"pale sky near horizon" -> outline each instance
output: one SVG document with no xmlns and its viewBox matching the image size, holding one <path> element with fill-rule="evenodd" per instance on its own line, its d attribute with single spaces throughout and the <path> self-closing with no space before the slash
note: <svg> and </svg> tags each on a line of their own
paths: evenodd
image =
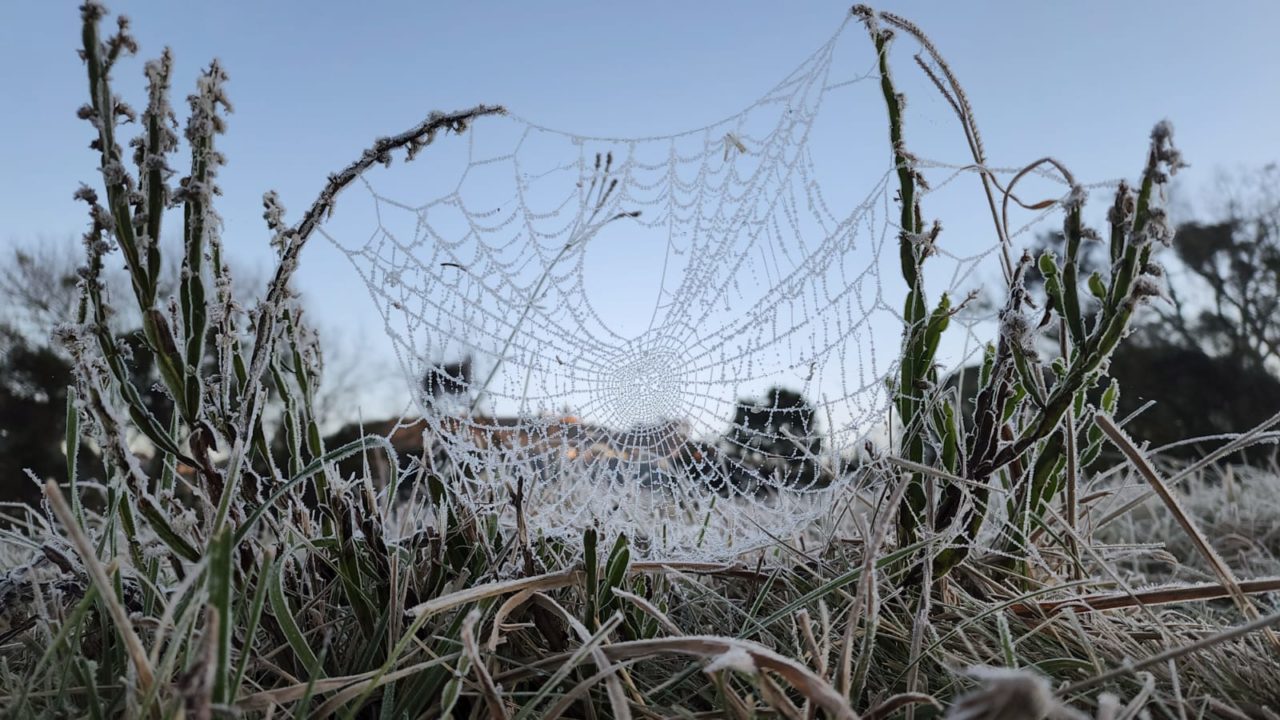
<svg viewBox="0 0 1280 720">
<path fill-rule="evenodd" d="M 169 44 L 176 54 L 175 107 L 210 57 L 219 57 L 230 75 L 229 93 L 236 108 L 221 146 L 231 162 L 220 174 L 226 247 L 244 263 L 264 265 L 272 258 L 261 218 L 262 191 L 276 188 L 295 219 L 331 173 L 352 160 L 373 138 L 409 127 L 428 112 L 496 102 L 540 124 L 593 135 L 648 136 L 702 126 L 746 107 L 830 37 L 847 16 L 846 2 L 545 2 L 541 3 L 267 2 L 231 1 L 212 3 L 137 1 L 108 3 L 113 11 L 129 14 L 141 46 L 140 59 L 122 62 L 114 77 L 140 108 L 141 62 Z M 1088 181 L 1133 176 L 1140 167 L 1150 126 L 1164 117 L 1175 123 L 1177 143 L 1192 166 L 1182 177 L 1192 196 L 1211 185 L 1215 172 L 1280 161 L 1280 3 L 1259 0 L 1201 3 L 1146 0 L 1139 2 L 887 2 L 880 6 L 917 21 L 946 57 L 968 91 L 993 164 L 1012 167 L 1051 154 Z M 0 244 L 79 236 L 86 214 L 70 197 L 80 181 L 96 181 L 89 126 L 73 116 L 85 96 L 77 2 L 8 0 L 0 4 L 0 157 Z M 316 251 L 314 261 L 305 256 L 298 283 L 318 311 L 339 325 L 370 327 L 367 295 L 341 259 Z M 949 115 L 934 112 L 932 121 L 908 127 L 908 138 L 933 145 L 958 135 Z"/>
</svg>

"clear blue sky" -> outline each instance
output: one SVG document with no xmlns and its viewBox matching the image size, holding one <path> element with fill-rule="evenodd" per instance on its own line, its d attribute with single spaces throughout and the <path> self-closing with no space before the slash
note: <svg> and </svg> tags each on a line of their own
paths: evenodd
<svg viewBox="0 0 1280 720">
<path fill-rule="evenodd" d="M 703 125 L 744 108 L 829 37 L 845 18 L 848 2 L 693 2 L 246 2 L 113 2 L 110 8 L 131 16 L 145 59 L 169 44 L 176 54 L 175 96 L 185 97 L 199 68 L 215 55 L 226 65 L 236 110 L 222 145 L 231 162 L 221 173 L 226 244 L 244 262 L 265 264 L 271 257 L 261 218 L 261 192 L 276 188 L 294 217 L 315 195 L 328 173 L 348 163 L 372 138 L 405 129 L 433 109 L 453 110 L 480 102 L 499 103 L 540 124 L 594 135 L 647 136 Z M 1051 153 L 1089 181 L 1131 176 L 1137 171 L 1152 123 L 1168 117 L 1193 168 L 1186 176 L 1190 188 L 1208 186 L 1214 169 L 1253 166 L 1280 159 L 1280 3 L 1264 0 L 1217 2 L 1022 2 L 886 3 L 881 7 L 908 16 L 928 32 L 968 89 L 993 163 L 1014 166 Z M 4 0 L 0 19 L 0 243 L 79 234 L 85 214 L 70 198 L 80 180 L 96 181 L 89 126 L 73 117 L 85 96 L 84 70 L 75 52 L 79 42 L 78 3 L 68 0 Z M 344 260 L 313 248 L 300 273 L 300 286 L 322 313 L 347 326 L 367 321 L 371 307 Z M 907 128 L 912 138 L 933 145 L 960 139 L 946 113 L 932 112 L 933 121 Z M 128 61 L 115 74 L 140 107 L 141 62 Z"/>
</svg>

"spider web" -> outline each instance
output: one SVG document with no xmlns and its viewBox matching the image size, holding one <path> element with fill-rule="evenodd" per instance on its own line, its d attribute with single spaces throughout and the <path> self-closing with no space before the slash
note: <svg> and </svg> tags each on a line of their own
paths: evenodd
<svg viewBox="0 0 1280 720">
<path fill-rule="evenodd" d="M 831 510 L 832 500 L 859 483 L 860 452 L 889 429 L 890 379 L 901 333 L 894 167 L 887 147 L 874 56 L 859 57 L 865 72 L 852 77 L 832 76 L 844 28 L 755 103 L 731 117 L 692 131 L 646 138 L 591 137 L 553 130 L 515 116 L 479 120 L 450 151 L 361 178 L 365 189 L 320 230 L 350 259 L 379 308 L 395 352 L 416 389 L 425 452 L 417 460 L 479 511 L 510 515 L 516 494 L 532 533 L 571 537 L 593 523 L 631 536 L 640 555 L 722 557 L 795 532 Z M 853 107 L 878 129 L 848 147 L 822 140 L 844 136 L 845 107 Z M 993 250 L 988 246 L 970 257 L 953 256 L 942 286 L 956 289 Z M 834 98 L 854 88 L 863 90 L 854 103 Z"/>
</svg>

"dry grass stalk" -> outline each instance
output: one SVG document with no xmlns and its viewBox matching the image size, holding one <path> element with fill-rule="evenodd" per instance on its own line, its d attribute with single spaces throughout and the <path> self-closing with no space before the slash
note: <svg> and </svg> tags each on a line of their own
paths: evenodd
<svg viewBox="0 0 1280 720">
<path fill-rule="evenodd" d="M 1161 587 L 1124 593 L 1097 593 L 1060 600 L 1042 601 L 1030 604 L 1018 604 L 1011 607 L 1011 611 L 1023 617 L 1033 617 L 1069 609 L 1085 612 L 1097 612 L 1128 608 L 1140 605 L 1157 605 L 1215 600 L 1234 597 L 1233 590 L 1220 583 L 1205 583 L 1194 585 Z M 1280 578 L 1265 578 L 1238 582 L 1237 588 L 1246 595 L 1280 592 Z"/>
<path fill-rule="evenodd" d="M 723 659 L 736 669 L 746 672 L 770 671 L 782 677 L 798 691 L 831 716 L 843 720 L 857 720 L 858 716 L 849 706 L 847 700 L 824 680 L 802 664 L 755 642 L 720 636 L 687 635 L 679 637 L 630 641 L 608 645 L 601 648 L 604 654 L 614 661 L 664 654 L 679 654 L 696 656 L 714 660 Z"/>
<path fill-rule="evenodd" d="M 575 568 L 529 577 L 491 583 L 474 587 L 432 599 L 409 609 L 409 613 L 420 618 L 427 617 L 455 608 L 489 598 L 521 591 L 539 591 L 566 587 L 580 581 L 581 571 Z"/>
<path fill-rule="evenodd" d="M 98 558 L 92 544 L 78 523 L 55 481 L 49 480 L 45 485 L 45 494 L 55 515 L 63 525 L 85 568 L 123 641 L 138 677 L 139 688 L 144 694 L 150 692 L 155 682 L 155 676 L 145 650 L 124 608 L 117 598 L 115 588 Z"/>
<path fill-rule="evenodd" d="M 475 626 L 480 622 L 481 614 L 477 608 L 468 613 L 463 622 L 461 630 L 461 636 L 464 654 L 471 660 L 470 664 L 478 679 L 482 694 L 489 711 L 491 720 L 508 720 L 509 716 L 499 689 L 495 684 L 480 653 L 475 634 Z"/>
<path fill-rule="evenodd" d="M 590 653 L 600 672 L 604 673 L 607 692 L 614 717 L 624 720 L 631 720 L 632 716 L 626 695 L 617 676 L 620 666 L 612 664 L 598 644 L 592 644 Z M 533 597 L 536 602 L 555 611 L 561 616 L 583 643 L 591 643 L 594 639 L 592 633 L 575 617 L 565 609 L 563 605 L 541 592 L 536 592 Z M 597 636 L 607 638 L 615 627 L 621 623 L 622 619 L 621 615 L 615 614 L 602 624 Z"/>
</svg>

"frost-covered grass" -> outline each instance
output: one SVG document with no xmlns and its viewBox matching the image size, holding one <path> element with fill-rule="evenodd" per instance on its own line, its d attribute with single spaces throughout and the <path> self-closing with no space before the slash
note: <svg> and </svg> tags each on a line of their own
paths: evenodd
<svg viewBox="0 0 1280 720">
<path fill-rule="evenodd" d="M 337 462 L 364 451 L 384 453 L 387 440 L 374 436 L 327 448 L 311 411 L 320 363 L 288 286 L 302 247 L 344 186 L 373 164 L 408 154 L 500 107 L 431 116 L 414 129 L 382 140 L 339 174 L 293 225 L 270 192 L 263 201 L 281 264 L 252 314 L 236 305 L 216 234 L 216 145 L 227 101 L 216 63 L 199 80 L 185 134 L 193 155 L 190 175 L 174 185 L 167 165 L 178 146 L 166 56 L 146 66 L 150 89 L 132 169 L 117 134 L 133 112 L 111 95 L 110 73 L 135 47 L 125 24 L 105 40 L 97 34 L 106 10 L 91 2 L 82 10 L 91 100 L 79 113 L 95 127 L 104 188 L 77 193 L 90 209 L 81 309 L 58 334 L 76 366 L 75 398 L 68 409 L 67 444 L 72 457 L 92 446 L 109 472 L 105 487 L 74 476 L 47 484 L 45 508 L 9 511 L 14 523 L 0 534 L 0 706 L 13 717 L 659 718 L 664 717 L 1274 717 L 1280 710 L 1280 642 L 1275 637 L 1280 479 L 1275 471 L 1210 464 L 1173 486 L 1177 468 L 1157 467 L 1111 421 L 1102 368 L 1135 305 L 1150 295 L 1149 247 L 1162 233 L 1153 189 L 1177 163 L 1165 125 L 1157 129 L 1140 190 L 1117 193 L 1114 275 L 1091 283 L 1106 302 L 1093 314 L 1065 300 L 1075 287 L 1071 258 L 1041 260 L 1046 276 L 1061 270 L 1058 301 L 1068 362 L 1040 367 L 1013 266 L 1010 300 L 977 404 L 999 419 L 967 431 L 956 422 L 930 360 L 949 308 L 926 312 L 918 271 L 931 241 L 910 198 L 917 184 L 894 111 L 901 109 L 885 66 L 883 85 L 902 173 L 904 271 L 913 292 L 898 395 L 906 430 L 896 451 L 867 462 L 859 488 L 822 497 L 827 510 L 813 526 L 778 529 L 775 543 L 720 562 L 670 559 L 606 523 L 548 537 L 528 525 L 529 504 L 555 500 L 515 485 L 506 503 L 491 511 L 459 499 L 456 480 L 417 463 L 385 485 L 338 475 Z M 171 408 L 159 419 L 137 398 L 122 349 L 106 328 L 115 301 L 137 304 Z M 182 206 L 182 282 L 173 301 L 157 297 L 161 223 L 171 206 Z M 105 298 L 98 278 L 108 260 L 127 266 L 134 296 Z M 163 455 L 158 472 L 142 467 L 127 449 L 133 433 L 145 434 Z M 261 412 L 269 396 L 281 404 L 286 443 L 273 449 Z M 890 39 L 876 19 L 913 35 L 919 31 L 903 19 L 861 11 L 880 51 Z M 968 104 L 942 64 L 939 83 L 963 117 Z M 1068 225 L 1078 222 L 1079 195 L 1066 201 Z M 1275 442 L 1274 428 L 1262 427 L 1247 442 Z M 1165 494 L 1123 509 L 1136 492 Z M 671 509 L 703 518 L 711 507 Z"/>
<path fill-rule="evenodd" d="M 971 692 L 971 705 L 1006 698 L 1021 707 L 1069 705 L 1089 717 L 1124 717 L 1141 708 L 1157 717 L 1260 717 L 1280 702 L 1278 656 L 1257 633 L 1221 641 L 1214 638 L 1244 622 L 1228 600 L 1199 601 L 1085 613 L 1039 611 L 1034 603 L 1211 580 L 1182 531 L 1157 505 L 1148 503 L 1093 536 L 1097 562 L 1087 562 L 1079 579 L 1050 560 L 1016 581 L 976 562 L 934 589 L 923 615 L 915 590 L 905 584 L 883 516 L 836 531 L 835 541 L 806 552 L 794 541 L 727 564 L 627 562 L 625 544 L 605 534 L 573 544 L 539 543 L 523 548 L 515 537 L 458 512 L 444 532 L 426 537 L 410 533 L 387 550 L 391 573 L 340 566 L 323 533 L 281 526 L 286 541 L 264 540 L 258 567 L 236 568 L 231 661 L 226 671 L 217 666 L 209 598 L 196 579 L 207 561 L 187 566 L 188 581 L 169 580 L 152 608 L 127 558 L 116 559 L 121 602 L 148 655 L 155 691 L 149 701 L 123 644 L 73 558 L 66 573 L 35 547 L 25 550 L 30 563 L 8 572 L 3 589 L 8 628 L 27 616 L 29 628 L 4 640 L 3 702 L 15 715 L 77 716 L 98 702 L 104 716 L 190 713 L 234 707 L 251 716 L 358 712 L 357 716 L 436 717 L 451 703 L 455 717 L 585 715 L 663 717 L 687 712 L 805 714 L 805 707 L 846 700 L 849 711 L 883 718 L 892 707 L 915 703 L 921 718 Z M 1189 484 L 1183 499 L 1197 521 L 1240 574 L 1275 573 L 1276 475 L 1236 467 L 1234 489 L 1204 475 Z M 66 548 L 61 531 L 37 526 L 23 536 L 49 549 Z M 1199 642 L 1205 646 L 1173 660 L 1126 671 L 1133 663 Z M 347 593 L 381 594 L 365 626 Z M 223 671 L 238 685 L 225 704 L 208 697 Z M 145 554 L 162 554 L 155 539 L 146 537 Z M 1120 545 L 1143 545 L 1116 557 Z M 89 520 L 96 535 L 106 522 Z"/>
<path fill-rule="evenodd" d="M 1280 472 L 1273 468 L 1226 465 L 1193 475 L 1181 487 L 1183 503 L 1220 555 L 1243 577 L 1280 577 Z M 1116 563 L 1117 571 L 1132 574 L 1146 582 L 1203 582 L 1212 579 L 1212 572 L 1162 504 L 1153 498 L 1104 527 L 1096 536 L 1099 542 L 1138 545 L 1155 541 L 1162 546 L 1162 550 L 1143 553 Z"/>
</svg>

